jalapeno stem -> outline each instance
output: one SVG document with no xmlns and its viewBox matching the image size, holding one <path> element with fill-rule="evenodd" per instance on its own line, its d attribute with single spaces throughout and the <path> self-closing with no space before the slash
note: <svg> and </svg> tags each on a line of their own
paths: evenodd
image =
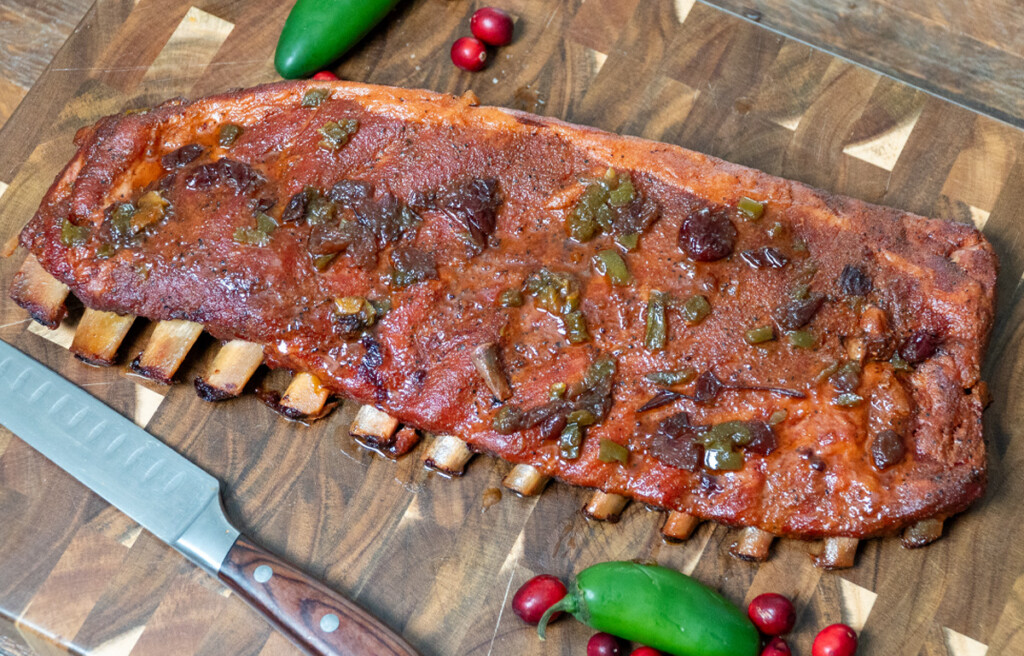
<svg viewBox="0 0 1024 656">
<path fill-rule="evenodd" d="M 546 628 L 552 616 L 556 613 L 562 611 L 575 615 L 579 608 L 579 599 L 571 592 L 546 610 L 539 622 L 537 628 L 538 635 L 540 640 L 545 640 Z"/>
</svg>

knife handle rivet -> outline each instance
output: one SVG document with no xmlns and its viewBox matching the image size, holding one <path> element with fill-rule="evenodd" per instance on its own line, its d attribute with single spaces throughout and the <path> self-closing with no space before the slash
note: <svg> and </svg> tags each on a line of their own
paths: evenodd
<svg viewBox="0 0 1024 656">
<path fill-rule="evenodd" d="M 340 622 L 338 616 L 332 613 L 328 613 L 321 618 L 320 623 L 320 627 L 324 632 L 329 633 L 333 632 L 339 628 Z"/>
<path fill-rule="evenodd" d="M 253 571 L 253 577 L 256 582 L 261 583 L 265 583 L 270 580 L 273 575 L 273 569 L 268 565 L 260 565 Z"/>
</svg>

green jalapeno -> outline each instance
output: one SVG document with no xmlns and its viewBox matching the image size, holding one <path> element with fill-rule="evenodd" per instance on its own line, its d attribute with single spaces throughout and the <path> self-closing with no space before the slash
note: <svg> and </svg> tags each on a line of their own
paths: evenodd
<svg viewBox="0 0 1024 656">
<path fill-rule="evenodd" d="M 715 591 L 677 571 L 657 566 L 618 561 L 596 564 L 581 571 L 565 597 L 547 610 L 538 625 L 538 634 L 543 639 L 548 621 L 555 612 L 562 611 L 571 614 L 587 626 L 679 656 L 755 656 L 759 653 L 760 638 L 757 630 L 743 612 Z"/>
</svg>

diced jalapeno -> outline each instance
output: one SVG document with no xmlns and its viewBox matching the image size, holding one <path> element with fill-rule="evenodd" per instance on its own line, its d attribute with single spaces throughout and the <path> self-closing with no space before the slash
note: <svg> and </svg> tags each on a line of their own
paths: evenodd
<svg viewBox="0 0 1024 656">
<path fill-rule="evenodd" d="M 552 384 L 549 388 L 549 399 L 558 399 L 564 397 L 567 389 L 566 383 L 562 382 L 558 382 Z"/>
<path fill-rule="evenodd" d="M 798 284 L 791 288 L 788 295 L 794 300 L 807 300 L 810 296 L 810 285 L 806 284 Z"/>
<path fill-rule="evenodd" d="M 138 206 L 130 220 L 130 233 L 137 234 L 147 227 L 158 222 L 164 218 L 165 210 L 169 205 L 168 201 L 162 197 L 158 191 L 153 190 L 146 193 L 138 200 Z"/>
<path fill-rule="evenodd" d="M 82 245 L 87 241 L 91 231 L 88 226 L 78 226 L 63 218 L 61 226 L 61 231 L 60 242 L 66 247 L 70 247 Z"/>
<path fill-rule="evenodd" d="M 648 350 L 655 351 L 664 348 L 667 338 L 667 322 L 665 310 L 667 295 L 659 291 L 653 290 L 650 293 L 645 315 L 645 346 Z"/>
<path fill-rule="evenodd" d="M 567 417 L 567 421 L 572 424 L 576 424 L 581 427 L 585 427 L 590 426 L 596 423 L 597 418 L 593 413 L 586 409 L 579 409 L 571 412 Z"/>
<path fill-rule="evenodd" d="M 747 423 L 742 421 L 728 421 L 714 426 L 709 430 L 701 435 L 701 440 L 707 446 L 711 447 L 716 446 L 726 446 L 730 445 L 741 446 L 748 444 L 752 438 L 752 433 Z"/>
<path fill-rule="evenodd" d="M 236 124 L 227 123 L 221 125 L 218 130 L 218 144 L 222 147 L 227 148 L 233 145 L 235 142 L 243 132 L 243 128 Z"/>
<path fill-rule="evenodd" d="M 825 365 L 814 377 L 815 382 L 819 383 L 826 380 L 839 370 L 840 362 L 833 360 Z"/>
<path fill-rule="evenodd" d="M 683 303 L 682 310 L 682 314 L 687 323 L 691 325 L 695 325 L 700 323 L 711 313 L 711 306 L 707 299 L 701 295 L 696 295 L 689 298 Z"/>
<path fill-rule="evenodd" d="M 768 419 L 768 423 L 771 427 L 779 424 L 786 420 L 788 413 L 786 409 L 780 409 L 773 412 Z"/>
<path fill-rule="evenodd" d="M 633 251 L 638 248 L 639 238 L 639 233 L 626 233 L 628 234 L 623 234 L 616 237 L 616 241 L 627 251 Z"/>
<path fill-rule="evenodd" d="M 624 206 L 632 202 L 635 198 L 635 190 L 628 172 L 618 175 L 618 185 L 608 193 L 608 202 L 611 206 L 616 207 Z"/>
<path fill-rule="evenodd" d="M 316 225 L 328 223 L 335 216 L 336 206 L 329 200 L 314 191 L 314 195 L 309 200 L 306 208 L 305 215 L 306 220 L 309 225 Z"/>
<path fill-rule="evenodd" d="M 774 327 L 769 325 L 768 325 L 748 329 L 744 334 L 744 339 L 748 344 L 753 345 L 770 341 L 775 339 Z"/>
<path fill-rule="evenodd" d="M 506 405 L 501 407 L 491 423 L 495 431 L 501 434 L 510 434 L 519 429 L 523 418 L 523 411 L 516 406 L 512 405 Z"/>
<path fill-rule="evenodd" d="M 837 396 L 834 401 L 834 405 L 846 408 L 858 406 L 863 401 L 863 397 L 855 393 L 850 392 L 846 392 Z"/>
<path fill-rule="evenodd" d="M 330 93 L 328 89 L 320 88 L 315 88 L 307 90 L 302 98 L 301 105 L 303 107 L 317 107 L 327 99 Z"/>
<path fill-rule="evenodd" d="M 599 252 L 594 259 L 596 267 L 601 274 L 607 277 L 612 284 L 618 286 L 623 286 L 628 284 L 632 281 L 632 277 L 622 257 L 614 250 L 607 249 Z"/>
<path fill-rule="evenodd" d="M 324 124 L 318 131 L 322 137 L 318 145 L 322 148 L 332 150 L 336 150 L 348 143 L 352 135 L 358 131 L 359 124 L 357 120 L 353 119 L 345 119 L 340 122 L 330 121 Z"/>
<path fill-rule="evenodd" d="M 337 254 L 326 254 L 315 257 L 313 261 L 315 267 L 318 271 L 322 271 L 326 270 L 332 261 L 336 258 Z"/>
<path fill-rule="evenodd" d="M 771 239 L 776 239 L 783 235 L 785 230 L 784 225 L 780 222 L 774 222 L 766 231 L 768 235 Z"/>
<path fill-rule="evenodd" d="M 624 465 L 628 464 L 629 457 L 630 453 L 627 447 L 605 438 L 601 438 L 599 445 L 599 452 L 598 459 L 606 463 L 618 462 Z"/>
<path fill-rule="evenodd" d="M 704 465 L 708 469 L 714 471 L 736 471 L 742 469 L 744 462 L 743 454 L 738 451 L 730 450 L 706 449 Z"/>
<path fill-rule="evenodd" d="M 761 220 L 764 210 L 764 203 L 752 199 L 744 196 L 738 200 L 737 207 L 742 214 L 747 218 L 754 221 Z"/>
<path fill-rule="evenodd" d="M 263 212 L 259 212 L 256 217 L 256 223 L 257 229 L 269 235 L 278 227 L 278 223 L 269 215 Z"/>
<path fill-rule="evenodd" d="M 682 385 L 690 382 L 696 377 L 697 373 L 693 367 L 684 367 L 683 369 L 675 370 L 669 370 L 652 372 L 645 375 L 647 380 L 658 385 L 665 386 Z"/>
<path fill-rule="evenodd" d="M 573 423 L 568 423 L 562 431 L 559 440 L 559 444 L 562 457 L 568 460 L 572 460 L 578 458 L 580 454 L 580 448 L 583 436 L 581 427 L 577 424 Z"/>
<path fill-rule="evenodd" d="M 522 306 L 524 301 L 522 294 L 518 289 L 508 289 L 501 293 L 499 298 L 499 302 L 502 307 L 512 307 L 517 308 Z"/>
<path fill-rule="evenodd" d="M 135 206 L 131 203 L 120 203 L 114 207 L 110 216 L 112 235 L 118 239 L 123 239 L 131 236 L 131 220 L 136 210 Z"/>
<path fill-rule="evenodd" d="M 799 330 L 788 333 L 789 343 L 795 348 L 808 349 L 814 349 L 817 345 L 817 338 L 811 331 Z"/>
<path fill-rule="evenodd" d="M 591 340 L 587 327 L 585 315 L 581 311 L 577 310 L 563 315 L 563 320 L 568 341 L 573 344 L 582 343 Z"/>
<path fill-rule="evenodd" d="M 101 258 L 106 259 L 113 256 L 116 252 L 116 248 L 113 244 L 105 243 L 100 245 L 97 249 L 96 253 L 97 257 Z"/>
<path fill-rule="evenodd" d="M 255 228 L 245 227 L 238 227 L 233 234 L 233 240 L 237 243 L 262 247 L 267 246 L 270 242 L 270 236 L 266 233 Z"/>
<path fill-rule="evenodd" d="M 896 371 L 905 372 L 913 371 L 913 367 L 905 360 L 901 357 L 898 351 L 894 353 L 889 362 Z"/>
</svg>

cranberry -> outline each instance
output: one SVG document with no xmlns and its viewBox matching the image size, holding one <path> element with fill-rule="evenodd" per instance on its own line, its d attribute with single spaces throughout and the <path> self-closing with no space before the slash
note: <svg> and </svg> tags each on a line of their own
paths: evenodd
<svg viewBox="0 0 1024 656">
<path fill-rule="evenodd" d="M 858 642 L 856 633 L 848 626 L 844 624 L 833 624 L 821 630 L 815 638 L 812 648 L 812 656 L 853 656 L 857 649 Z"/>
<path fill-rule="evenodd" d="M 478 39 L 471 37 L 462 37 L 454 42 L 451 49 L 451 58 L 453 63 L 458 67 L 464 70 L 473 72 L 481 70 L 485 67 L 487 60 L 487 53 L 485 44 Z"/>
<path fill-rule="evenodd" d="M 503 10 L 491 7 L 485 7 L 478 10 L 473 14 L 470 24 L 473 35 L 485 43 L 494 46 L 503 46 L 509 44 L 512 40 L 514 26 L 512 18 Z"/>
<path fill-rule="evenodd" d="M 642 646 L 631 652 L 630 656 L 663 656 L 662 652 L 647 646 Z"/>
<path fill-rule="evenodd" d="M 556 577 L 549 575 L 539 575 L 529 580 L 521 586 L 514 596 L 512 602 L 513 611 L 524 621 L 534 625 L 538 624 L 542 616 L 547 609 L 566 596 L 567 590 L 564 584 Z M 561 616 L 562 612 L 555 612 L 550 620 L 554 621 Z"/>
<path fill-rule="evenodd" d="M 721 259 L 731 254 L 734 248 L 738 233 L 725 210 L 713 211 L 706 207 L 687 216 L 681 224 L 678 242 L 681 249 L 693 260 L 707 262 Z"/>
<path fill-rule="evenodd" d="M 880 472 L 899 463 L 905 457 L 906 449 L 901 436 L 896 432 L 890 429 L 886 429 L 877 434 L 871 443 L 870 448 L 874 465 Z"/>
<path fill-rule="evenodd" d="M 620 656 L 622 653 L 622 645 L 618 638 L 607 633 L 601 632 L 592 635 L 587 644 L 586 656 Z"/>
<path fill-rule="evenodd" d="M 793 628 L 796 618 L 795 610 L 791 601 L 783 595 L 772 593 L 765 593 L 754 598 L 748 606 L 748 616 L 758 629 L 766 635 L 775 636 L 785 634 Z"/>
<path fill-rule="evenodd" d="M 786 641 L 779 637 L 774 637 L 764 648 L 760 656 L 791 656 L 791 651 Z"/>
<path fill-rule="evenodd" d="M 328 81 L 339 80 L 339 77 L 334 73 L 330 71 L 321 71 L 315 74 L 311 79 L 318 81 Z"/>
<path fill-rule="evenodd" d="M 840 289 L 844 294 L 852 296 L 865 296 L 871 292 L 873 288 L 872 280 L 862 268 L 854 265 L 846 264 L 840 274 L 839 283 Z"/>
<path fill-rule="evenodd" d="M 933 355 L 939 344 L 939 339 L 937 335 L 927 330 L 917 330 L 906 339 L 899 349 L 900 355 L 905 361 L 911 364 L 916 364 L 922 362 Z"/>
</svg>

